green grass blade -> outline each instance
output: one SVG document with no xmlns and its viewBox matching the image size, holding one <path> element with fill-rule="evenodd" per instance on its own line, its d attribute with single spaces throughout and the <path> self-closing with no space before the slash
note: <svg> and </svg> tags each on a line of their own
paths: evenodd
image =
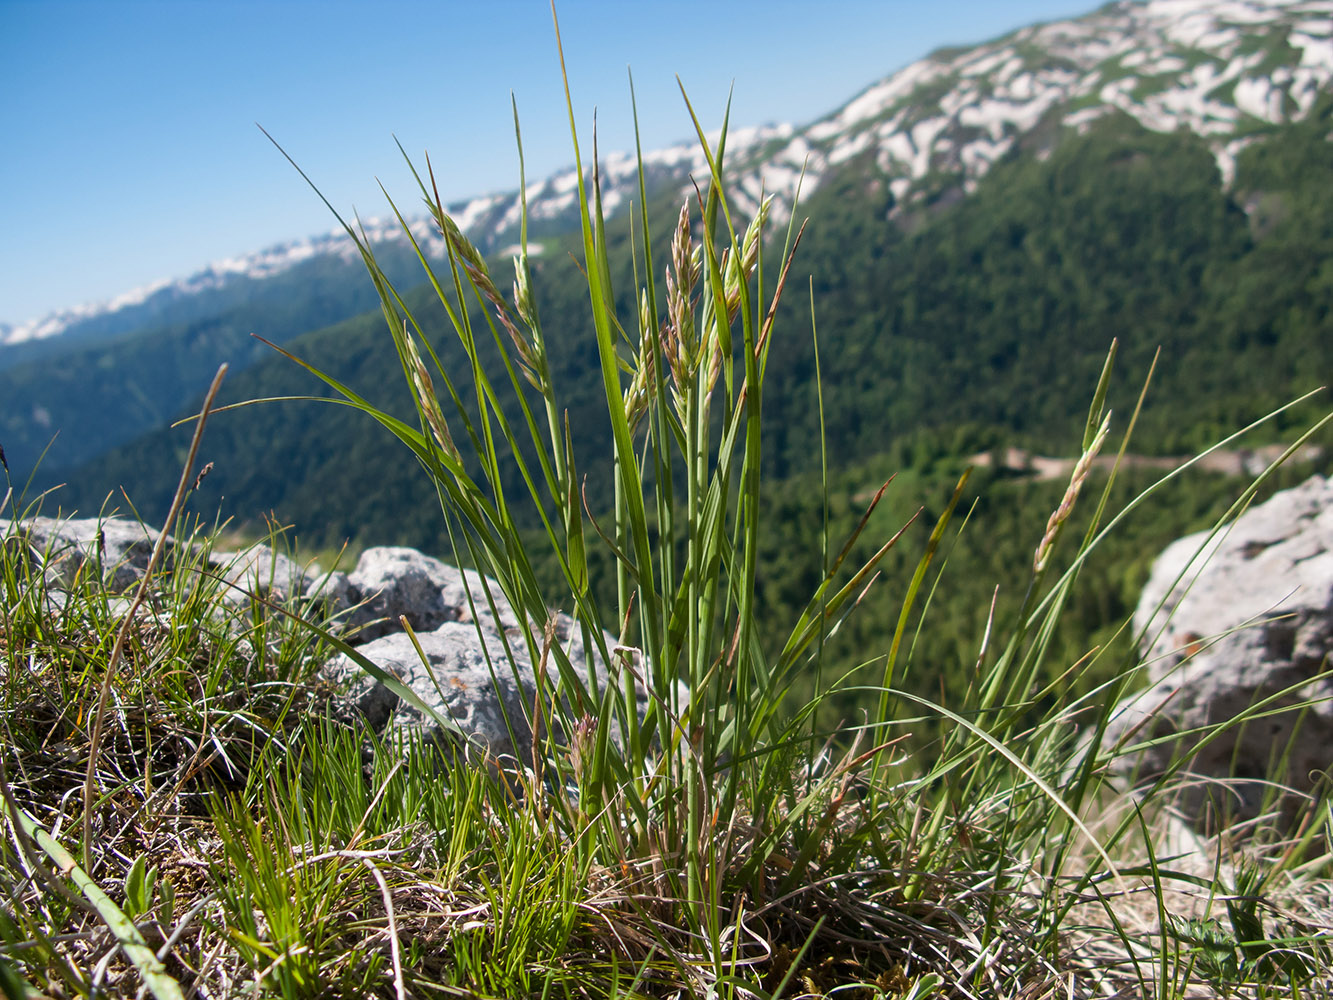
<svg viewBox="0 0 1333 1000">
<path fill-rule="evenodd" d="M 179 982 L 166 972 L 166 968 L 146 942 L 136 926 L 89 875 L 76 863 L 75 859 L 24 810 L 18 809 L 17 818 L 21 831 L 55 863 L 61 875 L 69 879 L 95 909 L 127 957 L 139 973 L 147 987 L 157 1000 L 185 1000 Z"/>
</svg>

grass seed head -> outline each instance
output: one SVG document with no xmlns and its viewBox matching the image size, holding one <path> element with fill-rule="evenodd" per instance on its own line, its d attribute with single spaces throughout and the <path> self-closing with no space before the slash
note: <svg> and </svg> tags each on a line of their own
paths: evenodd
<svg viewBox="0 0 1333 1000">
<path fill-rule="evenodd" d="M 757 262 L 763 228 L 769 216 L 774 197 L 770 195 L 764 199 L 746 231 L 742 240 L 741 258 L 743 271 L 747 280 L 753 272 Z"/>
<path fill-rule="evenodd" d="M 535 317 L 536 313 L 532 297 L 530 285 L 530 276 L 527 252 L 523 251 L 520 255 L 513 258 L 513 264 L 515 272 L 515 280 L 513 290 L 513 298 L 516 311 L 525 324 L 530 327 L 535 327 L 536 323 Z"/>
<path fill-rule="evenodd" d="M 682 294 L 687 300 L 692 292 L 696 277 L 693 256 L 692 237 L 688 201 L 682 205 L 672 243 L 672 269 L 677 276 Z"/>
<path fill-rule="evenodd" d="M 439 447 L 455 461 L 461 464 L 461 456 L 453 440 L 446 423 L 435 392 L 430 374 L 411 335 L 404 326 L 404 342 L 411 369 L 412 379 L 421 408 L 426 420 Z"/>
<path fill-rule="evenodd" d="M 481 253 L 467 238 L 451 217 L 440 209 L 435 210 L 435 220 L 447 242 L 475 279 L 479 275 L 485 277 L 485 283 L 490 283 L 488 268 Z M 484 283 L 479 281 L 479 285 Z"/>
<path fill-rule="evenodd" d="M 649 309 L 647 290 L 641 290 L 639 310 L 639 343 L 634 362 L 631 381 L 625 392 L 623 399 L 627 417 L 631 427 L 635 426 L 647 410 L 651 385 L 655 369 L 655 353 L 652 348 L 652 338 L 654 327 Z"/>
<path fill-rule="evenodd" d="M 1110 412 L 1105 416 L 1094 440 L 1075 465 L 1069 484 L 1060 503 L 1049 518 L 1045 533 L 1035 552 L 1033 566 L 1035 572 L 1041 572 L 1046 566 L 1059 530 L 1072 511 L 1082 486 L 1103 443 L 1109 432 Z"/>
<path fill-rule="evenodd" d="M 688 202 L 682 205 L 672 244 L 672 260 L 666 274 L 668 309 L 668 327 L 663 347 L 678 391 L 683 393 L 697 366 L 698 345 L 695 340 L 690 301 L 698 275 L 696 267 L 697 251 L 692 242 Z"/>
</svg>

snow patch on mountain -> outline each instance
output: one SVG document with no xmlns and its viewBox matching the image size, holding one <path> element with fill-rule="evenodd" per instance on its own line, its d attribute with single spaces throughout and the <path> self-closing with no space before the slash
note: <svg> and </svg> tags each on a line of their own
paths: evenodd
<svg viewBox="0 0 1333 1000">
<path fill-rule="evenodd" d="M 1275 126 L 1305 116 L 1333 79 L 1333 0 L 1150 0 L 1146 3 L 1119 2 L 1079 19 L 1034 26 L 959 53 L 932 56 L 912 64 L 872 86 L 835 113 L 804 130 L 798 137 L 824 149 L 826 163 L 840 163 L 874 145 L 877 165 L 898 202 L 928 191 L 921 183 L 935 174 L 954 175 L 967 191 L 1023 136 L 1052 114 L 1062 126 L 1082 130 L 1114 108 L 1153 131 L 1171 132 L 1184 127 L 1207 139 L 1225 182 L 1234 180 L 1236 155 L 1251 138 L 1242 134 L 1256 122 Z M 791 157 L 782 149 L 753 169 L 782 177 L 775 169 Z M 816 170 L 806 175 L 807 191 L 822 179 Z M 784 195 L 778 183 L 766 187 Z"/>
</svg>

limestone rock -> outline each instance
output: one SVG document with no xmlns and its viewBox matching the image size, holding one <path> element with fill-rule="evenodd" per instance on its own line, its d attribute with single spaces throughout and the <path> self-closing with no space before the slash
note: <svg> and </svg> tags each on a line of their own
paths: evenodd
<svg viewBox="0 0 1333 1000">
<path fill-rule="evenodd" d="M 537 686 L 532 660 L 521 632 L 504 635 L 469 622 L 447 621 L 433 631 L 415 634 L 428 663 L 424 664 L 406 632 L 389 633 L 359 647 L 356 651 L 402 682 L 438 714 L 452 719 L 467 739 L 493 757 L 513 757 L 526 762 L 532 750 L 531 716 Z M 385 734 L 399 729 L 419 731 L 429 739 L 443 743 L 451 737 L 448 728 L 397 695 L 348 656 L 338 655 L 325 666 L 324 674 L 340 692 L 335 699 L 335 713 L 349 719 L 359 714 L 375 731 Z M 575 675 L 586 684 L 587 658 L 580 630 L 569 615 L 557 614 L 553 639 L 564 649 Z M 559 671 L 553 656 L 548 658 L 545 691 L 554 691 Z M 598 656 L 601 683 L 608 681 L 605 666 Z M 640 697 L 638 709 L 641 718 L 647 706 L 647 697 Z M 611 636 L 604 636 L 611 649 Z"/>
<path fill-rule="evenodd" d="M 1228 784 L 1200 783 L 1182 804 L 1197 819 L 1203 818 L 1210 796 L 1221 810 L 1240 818 L 1256 816 L 1265 794 L 1264 778 L 1270 776 L 1300 791 L 1308 791 L 1333 762 L 1333 680 L 1317 676 L 1330 669 L 1329 655 L 1333 650 L 1333 483 L 1316 477 L 1247 511 L 1226 531 L 1209 541 L 1205 532 L 1173 542 L 1157 559 L 1133 619 L 1149 669 L 1150 687 L 1120 705 L 1107 739 L 1112 741 L 1140 726 L 1131 743 L 1224 722 L 1271 698 L 1259 717 L 1230 731 L 1192 755 L 1187 769 L 1205 779 L 1227 779 Z M 1122 762 L 1146 778 L 1162 772 L 1175 752 L 1198 744 L 1199 734 L 1140 751 Z M 1316 700 L 1309 712 L 1280 711 L 1308 698 Z M 1271 774 L 1272 764 L 1289 751 L 1286 773 Z"/>
<path fill-rule="evenodd" d="M 529 757 L 532 740 L 529 719 L 537 686 L 533 661 L 518 614 L 503 595 L 497 582 L 472 571 L 464 572 L 410 548 L 385 547 L 366 549 L 352 573 L 324 573 L 315 565 L 306 568 L 266 545 L 255 545 L 238 552 L 213 551 L 200 560 L 195 551 L 168 538 L 168 552 L 184 564 L 197 565 L 226 582 L 219 593 L 224 604 L 243 605 L 252 595 L 270 600 L 323 600 L 323 613 L 363 655 L 410 687 L 436 714 L 451 719 L 466 737 L 494 757 Z M 140 581 L 158 534 L 133 522 L 114 519 L 57 520 L 37 518 L 12 524 L 4 521 L 6 545 L 21 545 L 46 572 L 51 594 L 62 599 L 79 573 L 97 572 L 119 593 Z M 348 719 L 362 718 L 380 733 L 391 734 L 396 727 L 418 730 L 432 740 L 449 740 L 449 728 L 402 699 L 346 656 L 338 655 L 322 669 L 336 690 L 330 703 L 334 713 Z M 620 683 L 594 643 L 586 643 L 581 626 L 567 613 L 550 615 L 553 640 L 562 649 L 580 687 Z M 559 677 L 558 657 L 552 654 L 547 661 L 548 682 L 553 691 Z M 537 643 L 542 643 L 547 622 L 533 619 L 526 624 Z M 427 657 L 425 664 L 400 624 L 405 617 Z M 640 685 L 638 712 L 642 719 L 650 701 Z M 615 639 L 604 631 L 599 638 L 610 653 Z M 579 705 L 570 709 L 576 716 L 592 707 Z"/>
<path fill-rule="evenodd" d="M 523 760 L 531 751 L 531 732 L 526 719 L 532 703 L 523 704 L 535 687 L 535 677 L 525 655 L 512 668 L 499 635 L 479 635 L 474 625 L 446 621 L 435 631 L 416 634 L 428 664 L 424 664 L 409 636 L 402 631 L 382 636 L 361 647 L 357 651 L 397 677 L 440 714 L 450 719 L 468 736 L 493 756 L 518 756 Z M 391 727 L 418 730 L 437 742 L 449 739 L 447 729 L 412 705 L 402 701 L 383 684 L 360 669 L 349 657 L 337 656 L 326 666 L 325 674 L 343 690 L 338 703 L 356 709 L 373 729 L 383 733 Z"/>
<path fill-rule="evenodd" d="M 530 715 L 536 688 L 532 659 L 518 617 L 495 580 L 470 570 L 465 572 L 410 548 L 380 547 L 365 550 L 348 580 L 350 596 L 357 604 L 348 618 L 348 642 L 359 645 L 357 651 L 403 682 L 437 713 L 454 719 L 467 737 L 494 756 L 515 756 L 525 761 L 531 750 Z M 343 692 L 334 703 L 339 714 L 348 715 L 351 707 L 381 734 L 397 728 L 417 729 L 433 740 L 448 739 L 445 728 L 410 704 L 403 703 L 388 687 L 362 671 L 348 656 L 337 656 L 325 667 L 325 675 Z M 581 628 L 569 614 L 553 615 L 553 640 L 565 651 L 570 667 L 582 683 L 588 684 L 588 655 Z M 418 637 L 430 666 L 428 670 L 400 626 L 404 617 Z M 598 654 L 595 658 L 599 685 L 609 680 L 605 663 Z M 546 622 L 528 622 L 535 641 L 541 643 Z M 553 685 L 559 669 L 553 655 L 546 664 Z M 601 636 L 608 652 L 614 645 L 614 638 L 608 634 Z M 488 653 L 495 668 L 495 685 L 485 661 Z M 640 698 L 640 716 L 646 708 L 647 696 Z"/>
<path fill-rule="evenodd" d="M 25 540 L 33 556 L 42 562 L 48 579 L 57 586 L 68 587 L 80 573 L 92 572 L 102 577 L 111 591 L 120 592 L 136 584 L 145 571 L 159 533 L 134 521 L 113 518 L 65 519 L 35 517 L 16 524 L 15 536 Z"/>
<path fill-rule="evenodd" d="M 366 641 L 400 630 L 399 617 L 405 616 L 415 632 L 432 631 L 447 622 L 472 622 L 466 594 L 470 592 L 479 617 L 488 631 L 497 631 L 479 574 L 469 571 L 465 585 L 463 573 L 458 569 L 410 548 L 396 547 L 377 547 L 365 550 L 348 580 L 350 591 L 359 605 L 351 614 L 348 625 L 358 629 L 357 640 Z M 517 618 L 494 580 L 488 580 L 490 591 L 499 613 L 499 626 L 507 631 L 518 627 Z"/>
<path fill-rule="evenodd" d="M 351 605 L 348 575 L 340 572 L 326 573 L 316 564 L 303 567 L 288 556 L 261 543 L 252 545 L 239 552 L 210 551 L 207 561 L 208 567 L 225 581 L 221 599 L 230 604 L 244 604 L 253 596 L 282 602 L 294 598 L 323 598 L 334 613 L 348 610 Z"/>
<path fill-rule="evenodd" d="M 135 521 L 118 518 L 60 518 L 36 517 L 16 522 L 0 521 L 8 545 L 25 545 L 31 558 L 42 565 L 48 582 L 58 589 L 69 589 L 80 575 L 95 574 L 114 593 L 123 593 L 141 581 L 160 533 Z M 222 596 L 227 603 L 244 603 L 250 594 L 282 600 L 323 596 L 341 609 L 350 606 L 346 574 L 325 574 L 316 564 L 304 569 L 287 556 L 259 543 L 237 552 L 211 551 L 202 565 L 226 581 Z M 193 565 L 191 554 L 198 548 L 182 545 L 168 535 L 164 552 L 163 570 L 172 570 L 178 556 L 184 565 Z"/>
</svg>

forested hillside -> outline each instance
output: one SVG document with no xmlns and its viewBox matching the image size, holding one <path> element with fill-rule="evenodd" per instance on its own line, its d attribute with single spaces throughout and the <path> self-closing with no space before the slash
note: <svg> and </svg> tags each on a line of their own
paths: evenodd
<svg viewBox="0 0 1333 1000">
<path fill-rule="evenodd" d="M 1117 406 L 1124 413 L 1158 345 L 1164 350 L 1153 406 L 1144 416 L 1138 447 L 1166 453 L 1197 448 L 1333 376 L 1332 282 L 1333 207 L 1325 114 L 1247 152 L 1234 190 L 1225 191 L 1201 141 L 1187 134 L 1152 134 L 1123 119 L 1106 121 L 1083 137 L 1062 142 L 1044 163 L 1021 158 L 995 168 L 972 199 L 920 220 L 920 230 L 909 236 L 871 225 L 852 191 L 821 191 L 807 208 L 812 218 L 802 262 L 814 276 L 825 379 L 838 390 L 826 400 L 831 449 L 843 459 L 873 451 L 910 428 L 973 422 L 1004 429 L 1041 448 L 1067 452 L 1076 442 L 1069 410 L 1094 382 L 1108 343 L 1119 337 L 1126 374 Z M 772 393 L 778 433 L 788 436 L 781 456 L 792 470 L 814 446 L 817 429 L 809 392 L 808 344 L 786 337 L 775 344 L 782 388 Z M 789 301 L 793 316 L 806 306 Z"/>
<path fill-rule="evenodd" d="M 127 317 L 118 312 L 89 320 L 63 336 L 0 346 L 0 438 L 12 467 L 26 477 L 45 450 L 42 472 L 49 477 L 167 424 L 210 378 L 222 360 L 237 370 L 268 355 L 250 336 L 256 333 L 279 343 L 374 307 L 377 298 L 359 260 L 330 255 L 311 259 L 277 276 L 261 279 L 238 279 L 211 293 L 160 303 L 153 299 L 130 313 L 138 325 L 122 329 Z M 385 270 L 396 278 L 418 282 L 419 264 L 406 246 L 382 246 Z"/>
<path fill-rule="evenodd" d="M 1164 352 L 1134 445 L 1140 452 L 1171 453 L 1202 447 L 1333 375 L 1333 174 L 1322 133 L 1330 127 L 1329 101 L 1319 114 L 1246 151 L 1235 188 L 1225 191 L 1206 151 L 1188 134 L 1162 136 L 1115 117 L 1063 140 L 1045 160 L 1019 156 L 992 171 L 972 198 L 920 212 L 909 229 L 886 224 L 849 169 L 844 186 L 826 186 L 805 206 L 811 220 L 801 244 L 771 357 L 766 466 L 777 478 L 800 475 L 816 467 L 819 442 L 807 276 L 813 276 L 828 450 L 835 467 L 887 453 L 900 465 L 920 465 L 930 449 L 964 455 L 1004 440 L 1059 454 L 1074 449 L 1088 397 L 1112 337 L 1121 342 L 1116 409 L 1127 416 L 1156 349 Z M 385 432 L 349 409 L 295 403 L 251 408 L 217 417 L 206 445 L 218 466 L 201 501 L 246 518 L 270 508 L 318 542 L 392 540 L 429 547 L 439 538 L 427 495 L 406 482 L 405 457 L 384 446 Z M 552 252 L 534 264 L 539 304 L 568 393 L 565 403 L 585 449 L 583 465 L 596 485 L 605 427 L 596 405 L 594 355 L 571 258 Z M 402 393 L 381 315 L 374 313 L 300 339 L 291 348 L 375 399 Z M 182 431 L 150 437 L 78 471 L 66 496 L 85 509 L 123 482 L 147 516 L 165 506 L 176 471 L 159 459 L 187 437 Z M 323 387 L 300 368 L 278 357 L 230 381 L 230 399 L 308 394 Z M 435 347 L 445 359 L 459 357 L 437 306 Z M 624 315 L 635 297 L 627 263 L 615 283 Z M 1277 436 L 1320 408 L 1321 400 L 1273 426 Z"/>
<path fill-rule="evenodd" d="M 1142 372 L 1156 342 L 1172 344 L 1162 384 L 1177 398 L 1194 400 L 1191 419 L 1149 421 L 1151 447 L 1181 450 L 1280 400 L 1294 379 L 1327 370 L 1321 327 L 1326 301 L 1328 122 L 1333 59 L 1326 0 L 1236 0 L 1234 4 L 1117 2 L 1078 18 L 1024 27 L 981 44 L 938 51 L 886 75 L 816 122 L 733 127 L 728 138 L 732 207 L 748 215 L 764 192 L 775 194 L 775 218 L 785 219 L 799 187 L 813 220 L 799 268 L 812 275 L 829 348 L 835 457 L 883 448 L 884 432 L 973 421 L 1014 431 L 1055 450 L 1064 397 L 1090 378 L 1111 335 L 1126 340 L 1126 361 Z M 251 331 L 278 342 L 355 315 L 375 302 L 348 240 L 337 231 L 220 261 L 191 275 L 0 331 L 0 439 L 23 478 L 55 437 L 42 469 L 48 478 L 166 424 L 224 358 L 236 372 L 261 356 L 246 339 Z M 500 255 L 516 241 L 524 206 L 534 252 L 562 258 L 561 240 L 578 224 L 577 175 L 571 168 L 452 204 L 451 213 L 481 252 Z M 809 396 L 812 347 L 806 338 L 778 341 L 782 382 L 770 405 L 780 434 L 768 456 L 779 475 L 799 471 L 817 436 Z M 687 195 L 708 167 L 694 138 L 641 154 L 648 196 Z M 609 151 L 598 162 L 605 205 L 613 228 L 627 233 L 626 207 L 640 196 L 635 157 Z M 390 217 L 364 221 L 388 274 L 407 288 L 421 280 L 403 234 Z M 443 242 L 409 196 L 402 206 L 412 235 L 436 256 Z M 562 318 L 581 307 L 557 264 L 550 300 Z M 1217 364 L 1233 348 L 1277 351 L 1261 369 Z M 804 324 L 809 305 L 794 293 L 786 314 Z M 617 285 L 633 310 L 628 270 Z"/>
</svg>

